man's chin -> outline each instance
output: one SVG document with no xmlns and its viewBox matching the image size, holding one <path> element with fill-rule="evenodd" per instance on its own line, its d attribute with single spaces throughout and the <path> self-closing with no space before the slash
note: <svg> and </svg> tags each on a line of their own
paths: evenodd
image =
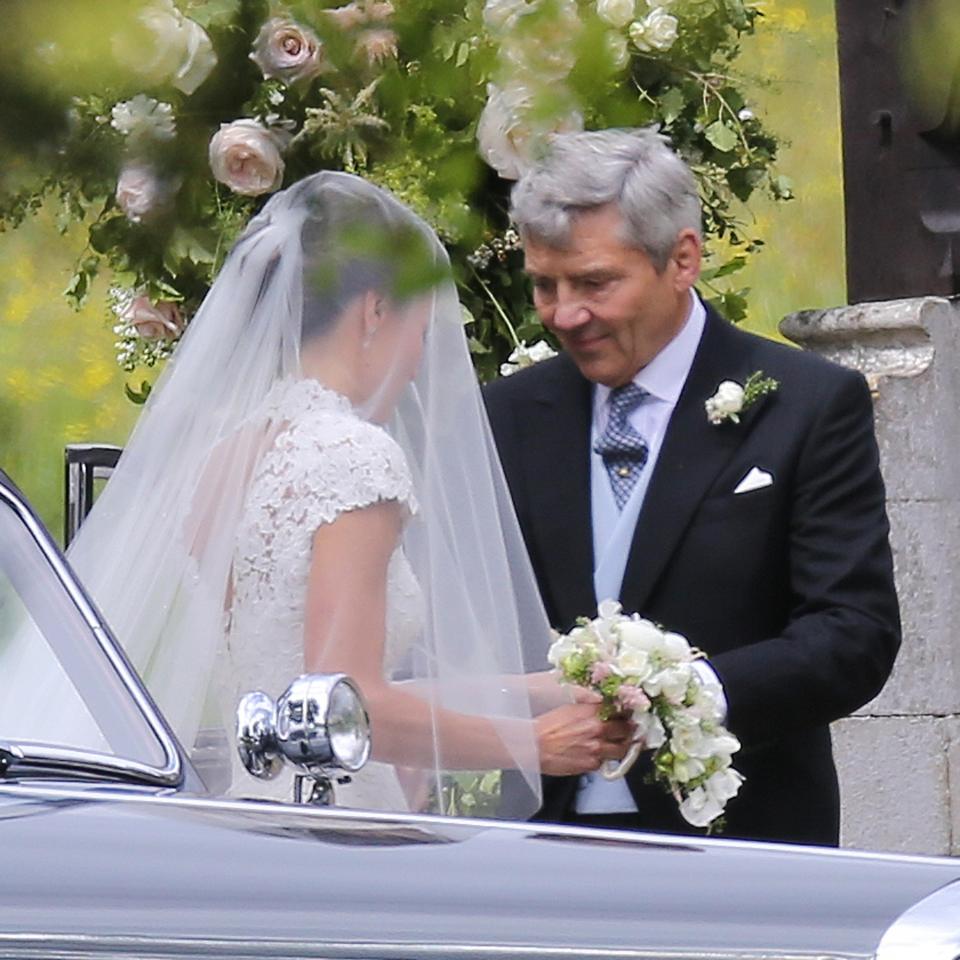
<svg viewBox="0 0 960 960">
<path fill-rule="evenodd" d="M 630 379 L 629 375 L 624 377 L 622 366 L 612 362 L 610 358 L 597 352 L 583 349 L 572 349 L 567 346 L 566 351 L 574 362 L 583 376 L 590 381 L 611 387 L 616 387 Z"/>
</svg>

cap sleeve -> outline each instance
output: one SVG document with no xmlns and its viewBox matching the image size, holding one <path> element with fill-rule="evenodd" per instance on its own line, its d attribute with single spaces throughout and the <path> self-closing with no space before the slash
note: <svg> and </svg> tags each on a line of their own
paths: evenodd
<svg viewBox="0 0 960 960">
<path fill-rule="evenodd" d="M 323 418 L 318 422 L 293 427 L 282 443 L 288 448 L 280 458 L 288 465 L 285 499 L 294 522 L 313 530 L 336 519 L 340 514 L 365 507 L 381 501 L 397 501 L 411 514 L 416 512 L 411 473 L 405 455 L 397 443 L 380 427 L 358 418 Z"/>
</svg>

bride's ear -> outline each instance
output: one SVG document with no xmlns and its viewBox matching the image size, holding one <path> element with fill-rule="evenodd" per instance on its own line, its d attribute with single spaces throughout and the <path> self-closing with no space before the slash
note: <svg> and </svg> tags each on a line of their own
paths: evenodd
<svg viewBox="0 0 960 960">
<path fill-rule="evenodd" d="M 369 291 L 363 296 L 362 313 L 362 342 L 365 347 L 370 344 L 382 324 L 384 318 L 385 308 L 383 297 L 374 291 Z"/>
</svg>

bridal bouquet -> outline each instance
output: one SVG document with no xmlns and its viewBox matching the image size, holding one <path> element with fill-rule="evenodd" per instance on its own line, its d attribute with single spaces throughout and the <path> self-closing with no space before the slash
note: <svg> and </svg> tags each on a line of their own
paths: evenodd
<svg viewBox="0 0 960 960">
<path fill-rule="evenodd" d="M 579 618 L 576 627 L 567 634 L 557 634 L 547 657 L 562 683 L 581 686 L 601 695 L 600 716 L 605 719 L 624 714 L 631 715 L 636 725 L 636 742 L 624 760 L 603 770 L 606 779 L 617 779 L 628 771 L 643 748 L 654 749 L 654 776 L 676 797 L 682 817 L 691 825 L 715 829 L 727 801 L 736 795 L 744 778 L 731 766 L 732 755 L 740 748 L 739 740 L 723 727 L 717 685 L 703 682 L 693 664 L 705 654 L 690 645 L 682 635 L 664 630 L 648 620 L 623 614 L 618 602 L 607 600 L 600 604 L 596 619 Z"/>
</svg>

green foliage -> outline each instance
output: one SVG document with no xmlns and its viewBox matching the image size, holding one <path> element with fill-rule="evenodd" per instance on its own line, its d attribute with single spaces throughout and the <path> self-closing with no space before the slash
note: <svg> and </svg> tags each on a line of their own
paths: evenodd
<svg viewBox="0 0 960 960">
<path fill-rule="evenodd" d="M 60 227 L 82 224 L 87 239 L 64 293 L 77 308 L 86 303 L 97 276 L 110 278 L 112 313 L 136 296 L 173 305 L 189 321 L 237 234 L 280 181 L 240 193 L 235 182 L 217 182 L 208 161 L 211 139 L 223 124 L 252 120 L 282 155 L 284 185 L 320 168 L 354 171 L 390 189 L 434 226 L 447 246 L 469 322 L 470 346 L 481 378 L 491 378 L 518 342 L 543 338 L 522 270 L 522 254 L 507 217 L 510 182 L 483 161 L 477 149 L 478 123 L 487 118 L 486 155 L 504 175 L 503 154 L 528 163 L 553 129 L 658 124 L 690 164 L 700 184 L 713 259 L 706 280 L 709 292 L 733 320 L 746 316 L 746 291 L 729 284 L 761 244 L 743 222 L 741 203 L 760 191 L 781 201 L 791 195 L 790 183 L 774 169 L 779 144 L 749 107 L 744 83 L 733 70 L 742 39 L 756 31 L 759 8 L 746 0 L 679 0 L 652 11 L 638 1 L 636 23 L 613 26 L 601 18 L 594 0 L 488 0 L 424 0 L 396 5 L 361 0 L 348 6 L 292 0 L 282 7 L 253 0 L 112 0 L 92 10 L 83 0 L 51 0 L 50 18 L 29 18 L 26 0 L 11 0 L 16 23 L 43 58 L 25 58 L 23 42 L 0 44 L 10 55 L 1 73 L 18 81 L 13 105 L 0 118 L 12 124 L 34 104 L 42 117 L 67 116 L 67 123 L 50 121 L 11 148 L 20 161 L 0 178 L 0 230 L 15 227 L 43 205 L 55 208 Z M 319 43 L 318 69 L 300 77 L 267 76 L 250 55 L 269 15 L 291 18 Z M 176 336 L 147 344 L 139 328 L 114 319 L 122 368 L 154 364 L 168 355 Z M 182 32 L 202 29 L 217 60 L 204 72 L 195 42 L 189 61 L 169 60 Z M 676 21 L 676 38 L 651 47 L 635 40 L 640 22 L 656 13 Z M 143 171 L 152 197 L 133 201 L 116 187 L 132 168 Z M 124 129 L 115 112 L 139 104 L 154 124 Z M 498 120 L 490 104 L 494 91 L 503 93 L 510 109 Z M 78 52 L 67 28 L 72 22 L 88 46 Z M 180 80 L 193 69 L 200 79 L 194 86 Z M 146 388 L 130 388 L 127 395 L 140 400 Z"/>
</svg>

